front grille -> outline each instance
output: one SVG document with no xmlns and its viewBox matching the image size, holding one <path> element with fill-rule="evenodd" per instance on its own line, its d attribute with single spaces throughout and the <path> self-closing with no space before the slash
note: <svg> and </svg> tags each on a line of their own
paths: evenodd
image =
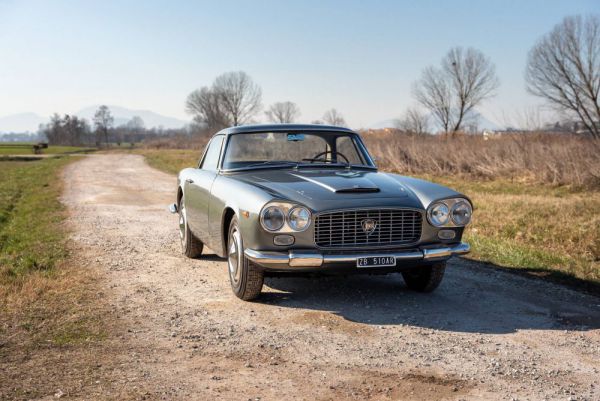
<svg viewBox="0 0 600 401">
<path fill-rule="evenodd" d="M 422 227 L 422 215 L 420 211 L 401 209 L 354 209 L 322 213 L 316 216 L 315 225 L 315 245 L 324 248 L 334 248 L 372 246 L 395 246 L 408 244 L 416 242 L 420 239 Z M 362 229 L 364 220 L 372 220 L 376 222 L 376 228 L 369 234 Z"/>
</svg>

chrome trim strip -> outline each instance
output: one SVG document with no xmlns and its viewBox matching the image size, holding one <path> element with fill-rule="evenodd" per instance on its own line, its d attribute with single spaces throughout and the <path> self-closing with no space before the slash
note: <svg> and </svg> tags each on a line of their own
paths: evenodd
<svg viewBox="0 0 600 401">
<path fill-rule="evenodd" d="M 328 185 L 308 177 L 296 174 L 290 173 L 290 175 L 291 175 L 298 178 L 312 183 L 322 187 L 330 191 L 335 193 L 336 192 L 335 188 L 332 187 Z"/>
<path fill-rule="evenodd" d="M 386 256 L 395 257 L 398 261 L 409 260 L 445 260 L 453 256 L 462 255 L 466 254 L 470 252 L 470 246 L 466 243 L 462 243 L 447 247 L 429 248 L 410 251 L 387 252 L 359 253 L 333 254 L 322 254 L 317 252 L 305 251 L 292 251 L 287 252 L 259 251 L 247 248 L 244 252 L 245 256 L 253 262 L 263 267 L 270 268 L 298 270 L 302 270 L 302 268 L 321 267 L 325 264 L 332 263 L 355 263 L 357 258 L 368 256 Z"/>
<path fill-rule="evenodd" d="M 291 251 L 289 254 L 289 267 L 320 267 L 323 263 L 324 258 L 323 255 L 316 253 L 298 253 Z"/>
<path fill-rule="evenodd" d="M 282 264 L 285 265 L 289 264 L 289 254 L 281 252 L 266 252 L 258 251 L 250 249 L 245 249 L 244 252 L 245 256 L 252 261 L 260 265 L 278 265 Z"/>
<path fill-rule="evenodd" d="M 428 259 L 445 258 L 449 257 L 453 254 L 452 253 L 451 249 L 447 247 L 442 247 L 444 248 L 428 249 L 423 249 L 423 259 Z"/>
</svg>

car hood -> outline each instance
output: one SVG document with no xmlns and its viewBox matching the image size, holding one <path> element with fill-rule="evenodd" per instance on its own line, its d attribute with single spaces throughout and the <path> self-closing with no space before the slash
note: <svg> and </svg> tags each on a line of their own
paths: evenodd
<svg viewBox="0 0 600 401">
<path fill-rule="evenodd" d="M 455 192 L 441 186 L 423 181 L 397 175 L 373 171 L 338 169 L 279 169 L 259 170 L 237 173 L 230 177 L 238 180 L 257 186 L 268 192 L 275 198 L 286 199 L 304 204 L 316 211 L 333 209 L 357 207 L 396 207 L 425 208 L 430 202 L 432 197 L 438 199 L 443 197 L 452 196 Z"/>
</svg>

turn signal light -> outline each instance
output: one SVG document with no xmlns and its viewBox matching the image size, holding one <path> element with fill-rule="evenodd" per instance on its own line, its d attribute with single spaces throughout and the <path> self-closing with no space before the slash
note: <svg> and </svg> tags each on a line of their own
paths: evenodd
<svg viewBox="0 0 600 401">
<path fill-rule="evenodd" d="M 295 241 L 295 240 L 294 236 L 290 235 L 276 235 L 273 240 L 274 244 L 280 246 L 286 246 L 293 245 Z"/>
</svg>

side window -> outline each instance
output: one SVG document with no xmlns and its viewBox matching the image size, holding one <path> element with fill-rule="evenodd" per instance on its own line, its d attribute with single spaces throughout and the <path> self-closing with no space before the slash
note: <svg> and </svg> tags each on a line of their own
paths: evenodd
<svg viewBox="0 0 600 401">
<path fill-rule="evenodd" d="M 337 151 L 342 153 L 345 157 L 346 156 L 351 164 L 363 164 L 363 160 L 357 150 L 354 142 L 350 136 L 341 136 L 336 139 L 336 143 Z M 342 162 L 345 159 L 340 158 Z"/>
<path fill-rule="evenodd" d="M 213 138 L 209 144 L 200 168 L 206 170 L 212 171 L 216 171 L 220 153 L 222 144 L 224 139 L 224 135 L 220 135 Z"/>
</svg>

